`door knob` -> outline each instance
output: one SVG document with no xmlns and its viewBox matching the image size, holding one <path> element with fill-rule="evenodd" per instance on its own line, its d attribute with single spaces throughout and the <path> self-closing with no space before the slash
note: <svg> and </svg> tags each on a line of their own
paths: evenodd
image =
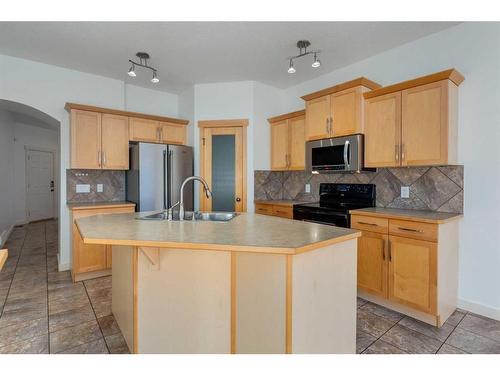
<svg viewBox="0 0 500 375">
<path fill-rule="evenodd" d="M 238 197 L 236 197 L 236 202 L 240 202 L 242 200 Z"/>
</svg>

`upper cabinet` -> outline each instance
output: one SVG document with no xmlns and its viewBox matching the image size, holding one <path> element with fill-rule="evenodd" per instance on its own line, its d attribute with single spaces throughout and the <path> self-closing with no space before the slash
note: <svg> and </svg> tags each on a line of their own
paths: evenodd
<svg viewBox="0 0 500 375">
<path fill-rule="evenodd" d="M 67 103 L 65 108 L 70 112 L 71 116 L 70 132 L 71 136 L 71 155 L 70 168 L 75 169 L 101 169 L 124 170 L 129 169 L 129 141 L 137 141 L 158 143 L 181 144 L 186 144 L 186 126 L 189 121 L 158 116 L 148 115 L 77 104 Z"/>
<path fill-rule="evenodd" d="M 304 111 L 297 111 L 268 119 L 271 130 L 271 170 L 303 170 L 305 167 L 305 115 Z"/>
<path fill-rule="evenodd" d="M 306 107 L 305 134 L 306 140 L 314 140 L 353 134 L 359 133 L 363 133 L 364 127 L 363 122 L 363 93 L 367 92 L 374 89 L 380 88 L 379 84 L 362 77 L 357 79 L 334 86 L 302 97 L 306 102 Z"/>
<path fill-rule="evenodd" d="M 365 100 L 365 167 L 419 166 L 452 164 L 457 162 L 457 109 L 458 87 L 464 78 L 458 71 L 452 69 L 390 86 L 384 87 L 364 94 Z"/>
</svg>

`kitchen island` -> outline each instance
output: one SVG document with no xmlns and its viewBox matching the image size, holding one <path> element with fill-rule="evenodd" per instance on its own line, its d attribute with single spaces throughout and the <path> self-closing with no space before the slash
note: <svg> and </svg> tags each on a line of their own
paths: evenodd
<svg viewBox="0 0 500 375">
<path fill-rule="evenodd" d="M 254 214 L 240 214 L 229 222 L 191 221 L 168 221 L 136 220 L 150 213 L 132 214 L 102 215 L 77 219 L 76 224 L 84 242 L 88 244 L 104 244 L 112 246 L 112 305 L 113 313 L 131 351 L 135 353 L 355 353 L 356 331 L 356 254 L 359 231 Z"/>
</svg>

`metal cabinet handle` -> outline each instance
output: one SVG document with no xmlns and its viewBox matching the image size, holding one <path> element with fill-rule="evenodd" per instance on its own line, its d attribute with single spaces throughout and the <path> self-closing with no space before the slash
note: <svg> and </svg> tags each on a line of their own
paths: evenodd
<svg viewBox="0 0 500 375">
<path fill-rule="evenodd" d="M 103 166 L 106 166 L 107 160 L 106 161 L 106 156 L 105 152 L 102 153 L 103 157 Z"/>
<path fill-rule="evenodd" d="M 388 244 L 388 248 L 389 262 L 392 262 L 392 249 L 391 242 L 389 239 Z"/>
<path fill-rule="evenodd" d="M 399 162 L 399 146 L 397 143 L 395 146 L 395 158 L 396 162 Z"/>
<path fill-rule="evenodd" d="M 334 118 L 330 117 L 330 127 L 329 131 L 331 135 L 333 132 L 333 119 Z"/>
<path fill-rule="evenodd" d="M 357 222 L 360 224 L 372 226 L 378 226 L 378 224 L 365 222 L 359 221 Z"/>
<path fill-rule="evenodd" d="M 408 228 L 401 227 L 398 227 L 398 229 L 403 231 L 419 233 L 423 233 L 425 231 L 421 230 Z"/>
<path fill-rule="evenodd" d="M 99 150 L 97 153 L 98 163 L 99 166 L 103 165 L 102 164 L 101 153 Z"/>
<path fill-rule="evenodd" d="M 386 251 L 387 241 L 385 239 L 383 240 L 382 255 L 383 260 L 385 263 L 386 257 L 385 253 Z"/>
<path fill-rule="evenodd" d="M 401 160 L 404 161 L 405 159 L 405 146 L 403 143 L 401 146 Z"/>
<path fill-rule="evenodd" d="M 326 121 L 326 133 L 329 133 L 329 118 L 327 118 Z"/>
<path fill-rule="evenodd" d="M 160 140 L 162 143 L 164 139 L 163 134 L 163 128 L 160 128 Z"/>
</svg>

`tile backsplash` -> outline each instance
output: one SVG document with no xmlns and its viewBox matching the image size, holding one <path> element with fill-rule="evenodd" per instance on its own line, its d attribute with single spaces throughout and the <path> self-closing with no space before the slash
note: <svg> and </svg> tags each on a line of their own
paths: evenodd
<svg viewBox="0 0 500 375">
<path fill-rule="evenodd" d="M 463 191 L 464 171 L 463 166 L 458 165 L 454 166 L 424 167 L 392 168 L 380 168 L 375 172 L 364 172 L 357 174 L 325 174 L 315 175 L 302 171 L 254 171 L 254 200 L 286 200 L 315 201 L 319 200 L 319 184 L 323 182 L 338 183 L 371 183 L 376 185 L 377 207 L 412 209 L 457 213 L 463 213 Z M 410 186 L 410 198 L 401 198 L 401 186 Z M 309 182 L 311 189 L 311 193 L 305 193 L 305 186 Z"/>
<path fill-rule="evenodd" d="M 67 203 L 97 202 L 124 201 L 126 197 L 125 190 L 125 171 L 117 170 L 75 170 L 69 169 L 66 171 L 67 183 Z M 90 184 L 90 193 L 76 193 L 76 184 Z M 97 192 L 97 184 L 103 184 L 103 192 Z"/>
</svg>

